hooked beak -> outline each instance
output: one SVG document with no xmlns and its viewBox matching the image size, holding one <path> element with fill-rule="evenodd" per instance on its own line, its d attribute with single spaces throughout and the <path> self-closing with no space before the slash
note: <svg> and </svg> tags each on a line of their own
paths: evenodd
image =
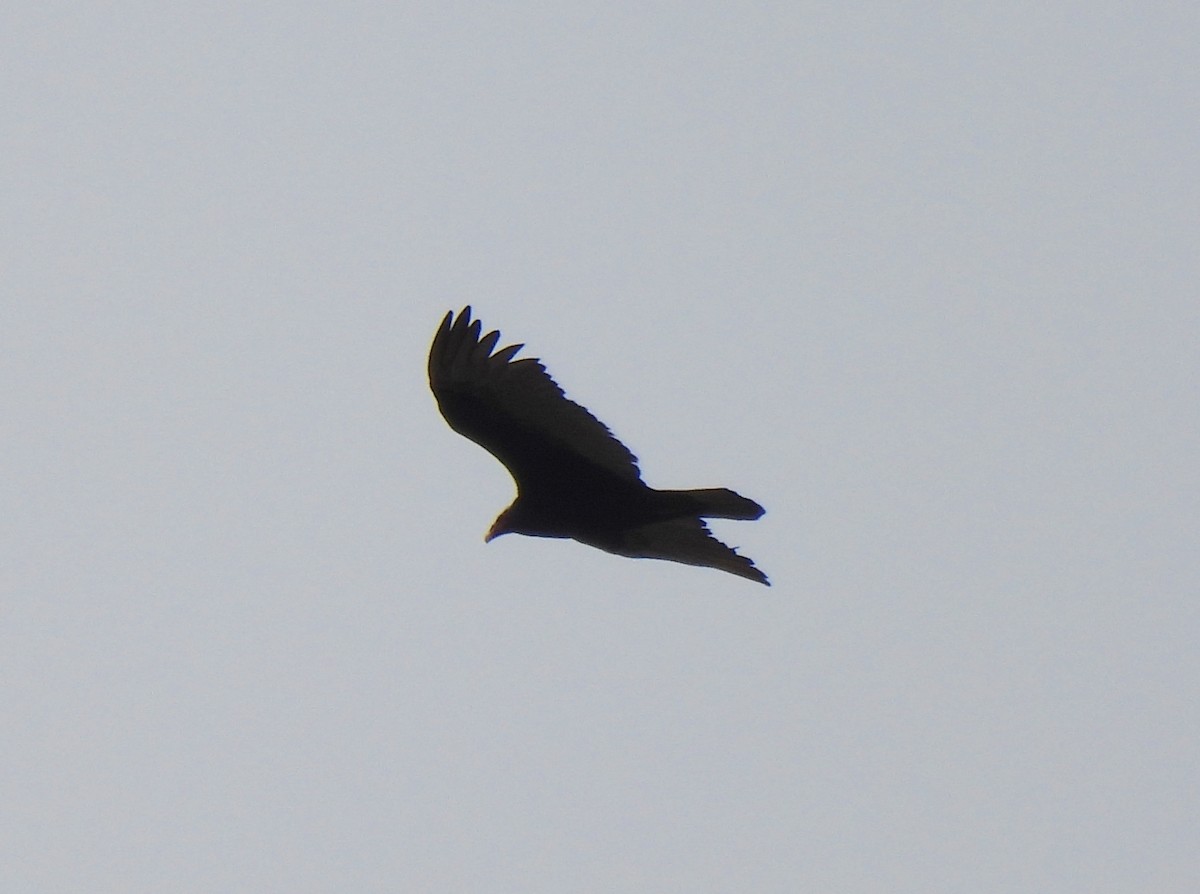
<svg viewBox="0 0 1200 894">
<path fill-rule="evenodd" d="M 502 535 L 512 531 L 510 524 L 509 517 L 512 507 L 510 507 L 496 518 L 484 538 L 486 543 Z"/>
</svg>

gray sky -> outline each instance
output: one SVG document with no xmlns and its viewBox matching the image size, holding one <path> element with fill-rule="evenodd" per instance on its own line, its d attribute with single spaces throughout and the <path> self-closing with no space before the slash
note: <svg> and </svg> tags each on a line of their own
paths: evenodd
<svg viewBox="0 0 1200 894">
<path fill-rule="evenodd" d="M 1198 371 L 1200 210 L 1197 9 L 1185 3 L 935 4 L 372 4 L 15 4 L 2 13 L 2 534 L 0 580 L 0 890 L 16 892 L 406 891 L 1165 892 L 1200 888 Z M 442 314 L 466 304 L 532 355 L 629 445 L 656 486 L 731 486 L 768 507 L 761 522 L 713 525 L 772 576 L 771 590 L 716 571 L 614 557 L 571 543 L 481 536 L 513 494 L 505 469 L 445 426 L 426 387 L 424 355 Z"/>
</svg>

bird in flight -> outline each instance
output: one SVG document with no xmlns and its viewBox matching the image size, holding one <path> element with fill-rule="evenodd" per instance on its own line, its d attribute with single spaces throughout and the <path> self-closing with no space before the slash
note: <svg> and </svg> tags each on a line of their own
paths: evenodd
<svg viewBox="0 0 1200 894">
<path fill-rule="evenodd" d="M 440 410 L 452 429 L 485 448 L 507 467 L 517 485 L 517 499 L 499 515 L 485 537 L 485 542 L 507 533 L 574 540 L 624 557 L 661 559 L 717 569 L 768 585 L 768 578 L 748 559 L 712 536 L 703 518 L 755 520 L 765 512 L 759 504 L 726 488 L 654 490 L 642 481 L 635 456 L 590 411 L 568 399 L 536 358 L 512 359 L 524 345 L 517 344 L 494 350 L 501 335 L 496 330 L 481 336 L 481 322 L 472 319 L 470 306 L 458 313 L 448 312 L 432 342 L 428 364 L 429 383 Z"/>
</svg>

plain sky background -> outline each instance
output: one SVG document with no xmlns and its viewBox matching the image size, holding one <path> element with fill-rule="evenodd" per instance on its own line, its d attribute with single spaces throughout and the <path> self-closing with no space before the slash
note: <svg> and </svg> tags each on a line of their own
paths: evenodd
<svg viewBox="0 0 1200 894">
<path fill-rule="evenodd" d="M 115 3 L 11 3 L 0 16 L 2 87 L 0 686 L 0 890 L 47 892 L 1179 892 L 1200 891 L 1200 299 L 1200 13 L 1195 3 Z M 569 542 L 481 537 L 513 492 L 504 468 L 444 424 L 426 387 L 425 352 L 443 313 L 469 303 L 616 431 L 658 487 L 732 486 L 768 507 L 762 521 L 713 525 L 772 576 L 771 590 L 717 571 L 614 557 Z"/>
</svg>

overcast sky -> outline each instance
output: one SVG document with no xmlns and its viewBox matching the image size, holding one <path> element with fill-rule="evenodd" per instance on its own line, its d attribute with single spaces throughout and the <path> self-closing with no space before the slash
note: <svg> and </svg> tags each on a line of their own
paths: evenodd
<svg viewBox="0 0 1200 894">
<path fill-rule="evenodd" d="M 157 4 L 14 3 L 2 19 L 0 422 L 0 889 L 9 892 L 1056 892 L 1200 891 L 1200 300 L 1200 11 L 1188 3 Z M 772 589 L 713 570 L 615 557 L 568 542 L 482 536 L 514 492 L 504 467 L 441 420 L 424 378 L 427 346 L 444 312 L 469 304 L 627 442 L 654 486 L 730 486 L 768 507 L 763 520 L 713 525 L 772 577 Z"/>
</svg>

